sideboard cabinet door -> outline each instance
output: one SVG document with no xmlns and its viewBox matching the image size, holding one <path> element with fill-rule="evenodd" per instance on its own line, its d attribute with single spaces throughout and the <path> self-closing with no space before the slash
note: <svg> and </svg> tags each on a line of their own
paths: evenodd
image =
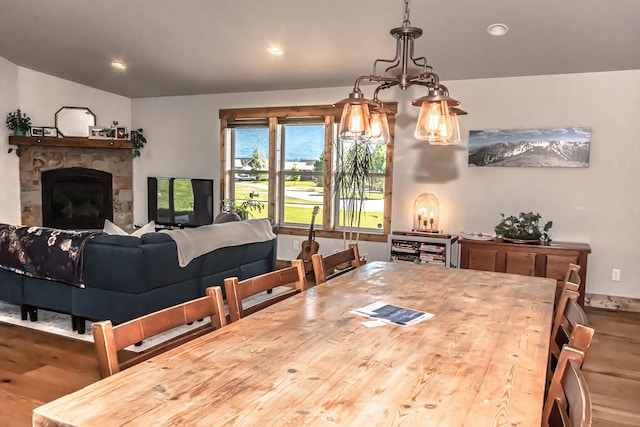
<svg viewBox="0 0 640 427">
<path fill-rule="evenodd" d="M 505 251 L 505 268 L 503 272 L 531 276 L 535 276 L 536 264 L 536 254 L 534 253 L 523 251 L 524 252 L 516 251 Z"/>
<path fill-rule="evenodd" d="M 487 248 L 469 248 L 467 257 L 468 261 L 468 266 L 463 268 L 467 268 L 475 270 L 488 271 L 498 271 L 499 267 L 498 268 L 497 256 L 498 250 Z"/>
</svg>

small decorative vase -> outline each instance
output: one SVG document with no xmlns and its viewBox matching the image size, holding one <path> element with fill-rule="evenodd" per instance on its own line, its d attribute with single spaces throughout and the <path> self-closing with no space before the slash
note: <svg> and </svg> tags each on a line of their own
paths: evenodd
<svg viewBox="0 0 640 427">
<path fill-rule="evenodd" d="M 25 136 L 26 134 L 26 130 L 22 128 L 15 128 L 14 131 L 14 136 Z"/>
</svg>

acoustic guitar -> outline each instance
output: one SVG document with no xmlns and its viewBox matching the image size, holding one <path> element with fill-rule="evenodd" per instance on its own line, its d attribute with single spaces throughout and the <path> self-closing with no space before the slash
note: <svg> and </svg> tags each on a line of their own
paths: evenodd
<svg viewBox="0 0 640 427">
<path fill-rule="evenodd" d="M 301 249 L 300 253 L 298 254 L 297 259 L 302 259 L 304 264 L 305 272 L 309 273 L 313 269 L 311 261 L 313 255 L 317 253 L 319 248 L 319 243 L 315 239 L 315 235 L 314 226 L 315 218 L 319 210 L 319 206 L 315 206 L 313 210 L 311 222 L 309 230 L 308 240 L 302 242 Z"/>
</svg>

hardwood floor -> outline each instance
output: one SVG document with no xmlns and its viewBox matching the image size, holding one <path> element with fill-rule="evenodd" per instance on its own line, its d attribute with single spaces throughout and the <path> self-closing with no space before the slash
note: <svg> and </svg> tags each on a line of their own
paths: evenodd
<svg viewBox="0 0 640 427">
<path fill-rule="evenodd" d="M 0 427 L 22 427 L 31 425 L 31 411 L 37 406 L 90 384 L 99 379 L 93 344 L 10 325 L 0 323 Z M 587 309 L 591 326 L 596 330 L 593 343 L 584 365 L 594 409 L 594 427 L 640 426 L 640 313 L 616 312 L 599 309 Z"/>
<path fill-rule="evenodd" d="M 41 332 L 17 326 L 0 323 L 0 426 L 6 427 L 31 426 L 31 413 L 34 408 L 63 395 L 79 389 L 99 379 L 97 363 L 92 343 Z"/>
<path fill-rule="evenodd" d="M 592 399 L 594 420 L 593 425 L 605 427 L 630 426 L 640 426 L 640 313 L 607 311 L 602 309 L 587 309 L 590 324 L 595 330 L 592 346 L 587 355 L 583 367 Z"/>
</svg>

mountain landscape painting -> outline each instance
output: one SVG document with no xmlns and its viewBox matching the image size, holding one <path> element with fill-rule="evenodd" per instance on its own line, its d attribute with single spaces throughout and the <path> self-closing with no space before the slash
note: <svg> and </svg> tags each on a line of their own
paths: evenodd
<svg viewBox="0 0 640 427">
<path fill-rule="evenodd" d="M 574 127 L 572 128 L 511 130 L 471 130 L 469 136 L 469 150 L 468 165 L 483 167 L 560 167 L 585 168 L 589 166 L 589 160 L 591 129 L 587 127 Z"/>
</svg>

